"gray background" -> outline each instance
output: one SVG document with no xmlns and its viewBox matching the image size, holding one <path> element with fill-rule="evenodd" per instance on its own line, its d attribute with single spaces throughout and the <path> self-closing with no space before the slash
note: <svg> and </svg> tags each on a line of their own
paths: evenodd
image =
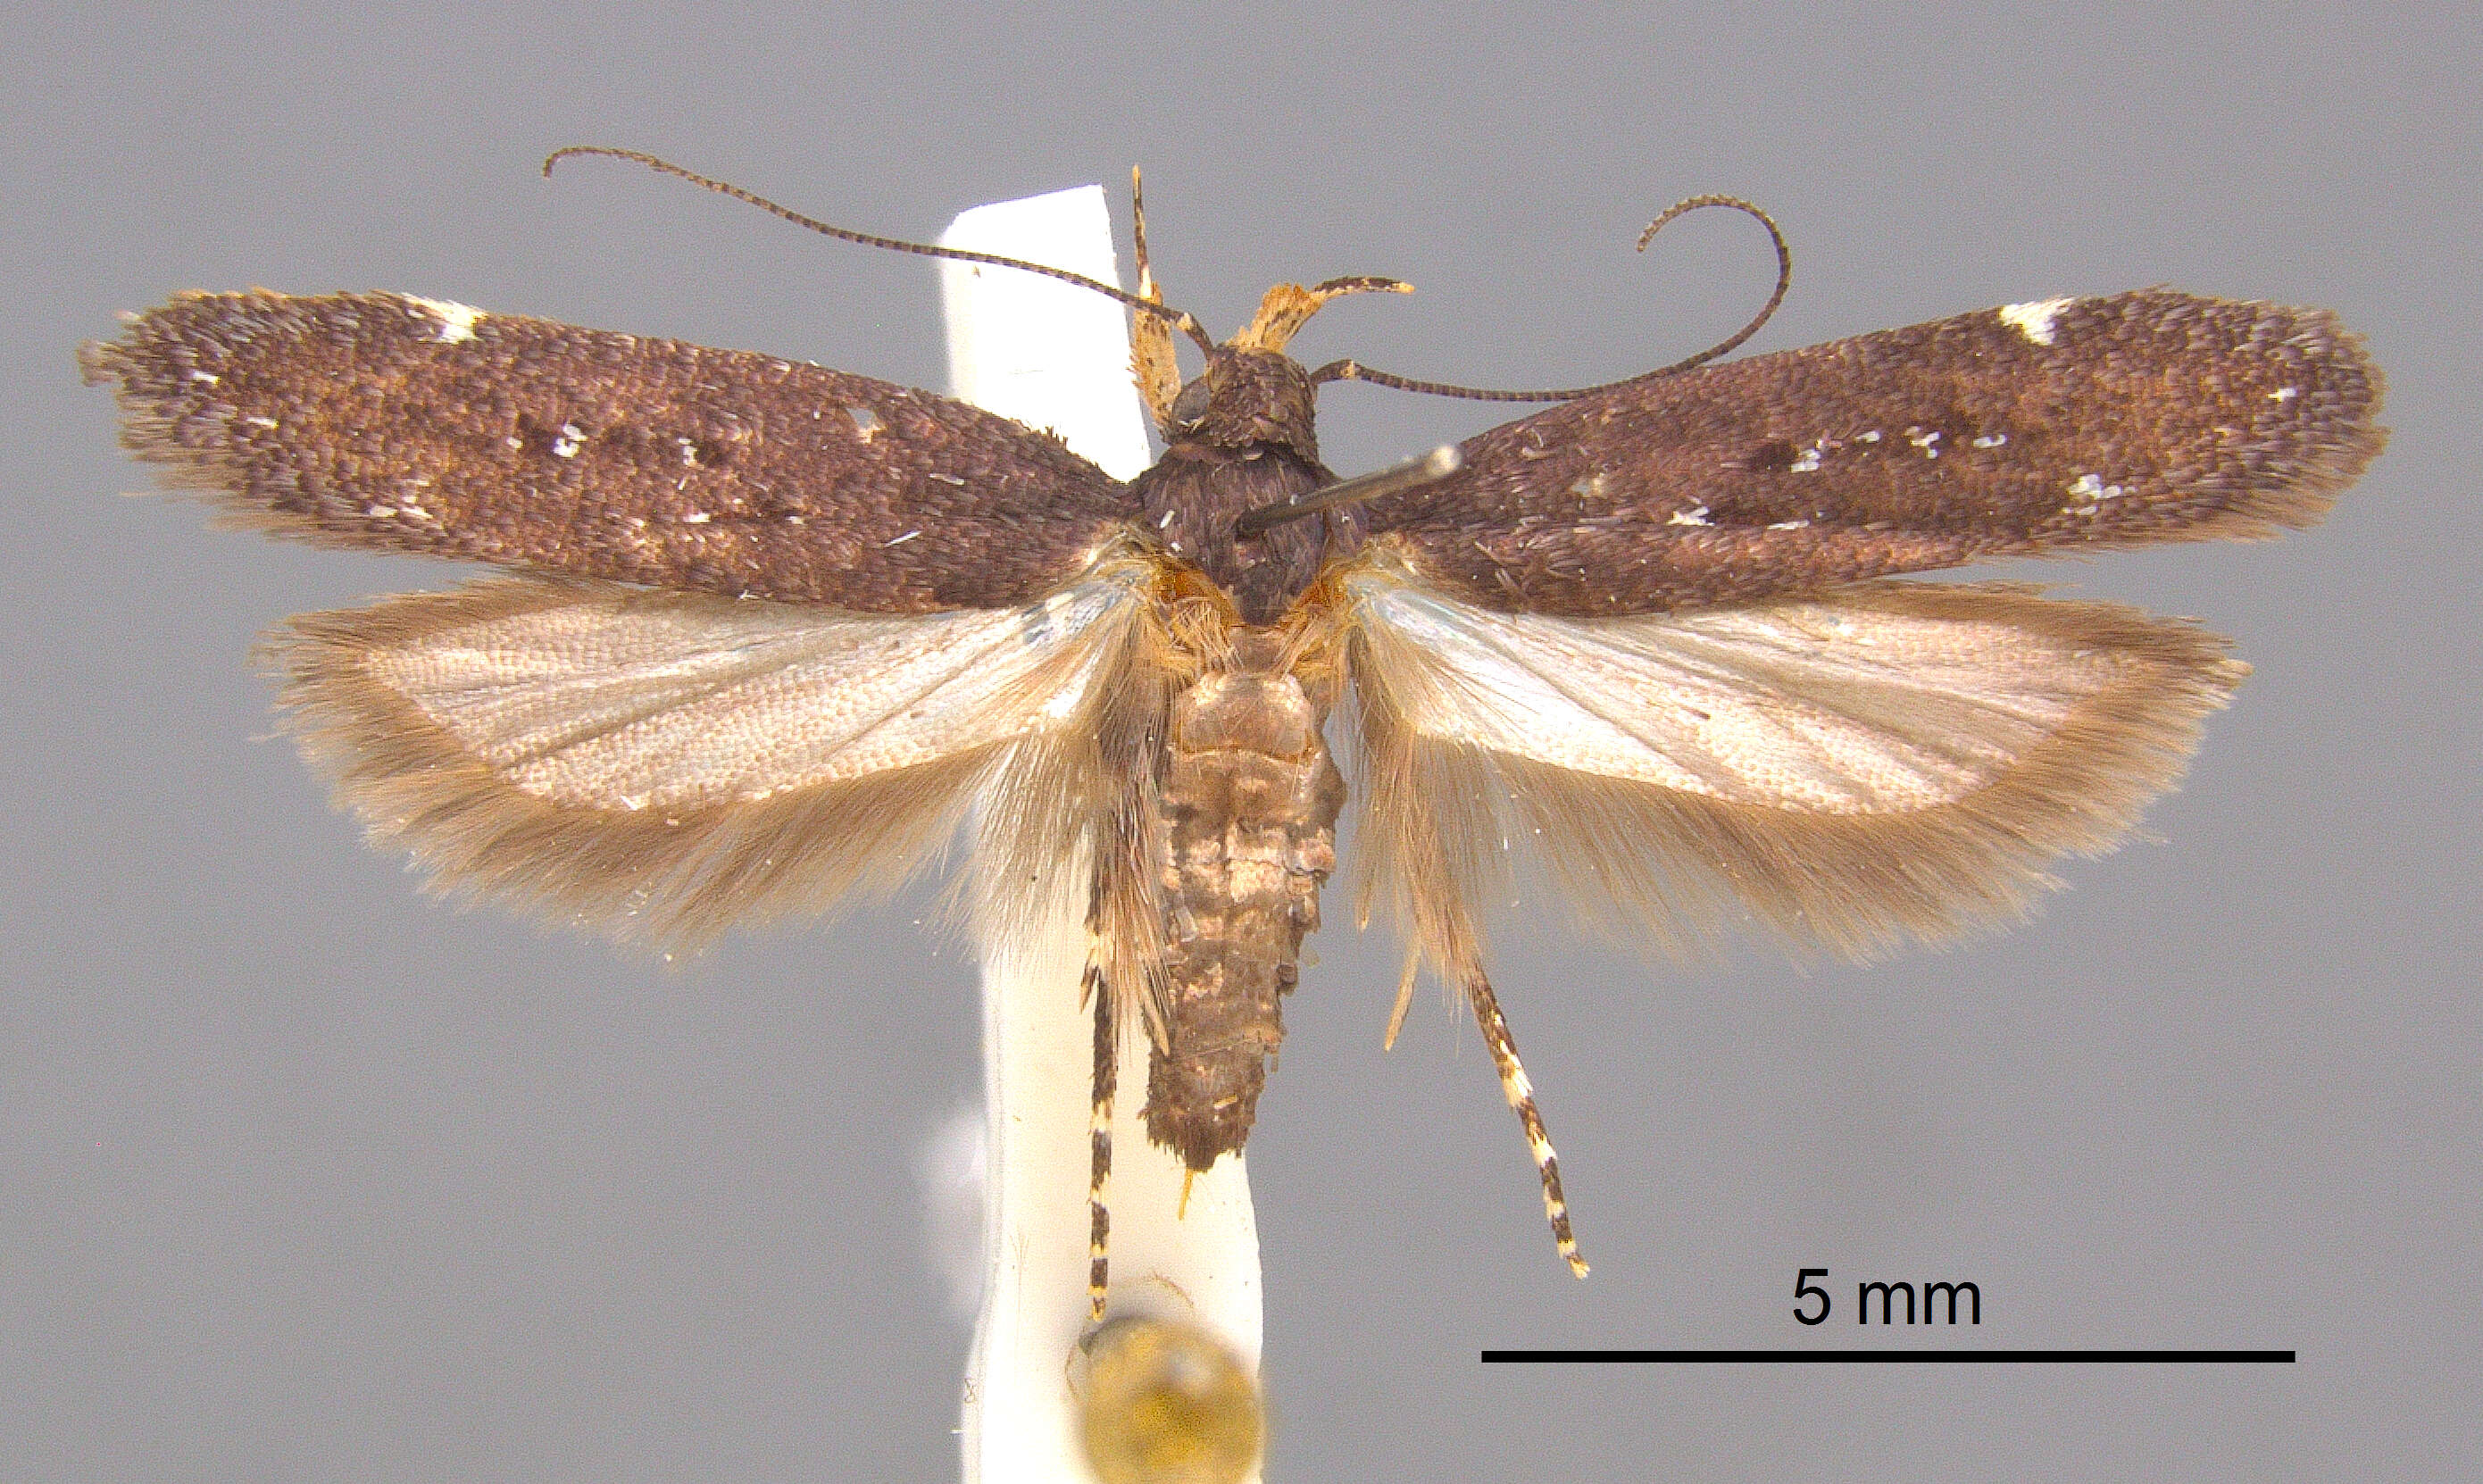
<svg viewBox="0 0 2483 1484">
<path fill-rule="evenodd" d="M 947 1478 L 963 1343 L 925 1243 L 920 1151 L 975 1085 L 972 965 L 925 929 L 929 892 L 666 969 L 491 913 L 455 914 L 357 841 L 271 730 L 247 646 L 284 613 L 451 580 L 449 569 L 213 535 L 116 455 L 107 396 L 76 386 L 69 347 L 179 287 L 398 288 L 589 324 L 773 352 L 934 387 L 943 375 L 931 274 L 611 165 L 534 175 L 548 148 L 596 141 L 648 148 L 863 229 L 923 236 L 965 205 L 1148 170 L 1158 254 L 1173 297 L 1228 331 L 1273 280 L 1387 271 L 1423 291 L 1329 310 L 1300 347 L 1424 375 L 1527 386 L 1620 376 L 1707 343 L 1764 293 L 1765 249 L 1729 216 L 1685 222 L 1642 259 L 1629 239 L 1669 199 L 1721 189 L 1767 202 L 1796 239 L 1798 285 L 1763 350 L 2040 296 L 2159 283 L 2338 308 L 2389 370 L 2393 446 L 2325 528 L 2272 546 L 2176 549 L 2020 573 L 2211 622 L 2259 668 L 2151 829 L 2010 936 L 1859 970 L 1737 945 L 1709 965 L 1653 967 L 1534 921 L 1502 935 L 1499 977 L 1563 1155 L 1594 1278 L 1576 1284 L 1553 1258 L 1519 1140 L 1471 1029 L 1428 996 L 1395 1054 L 1378 1053 L 1394 950 L 1331 919 L 1251 1149 L 1266 1245 L 1274 1479 L 2452 1479 L 2477 1471 L 2476 568 L 2477 21 L 2470 6 L 1552 6 L 1492 14 L 1325 5 L 1239 18 L 1188 7 L 1058 6 L 997 23 L 971 6 L 14 7 L 5 97 L 7 799 L 0 863 L 0 1478 Z M 1481 1346 L 1848 1344 L 1855 1280 L 1978 1280 L 1987 1345 L 2299 1346 L 2290 1369 L 1484 1369 Z M 1357 471 L 1488 423 L 1492 411 L 1347 386 L 1325 397 L 1330 462 Z M 1790 1319 L 1795 1269 L 1830 1267 L 1838 1317 L 1817 1332 Z"/>
</svg>

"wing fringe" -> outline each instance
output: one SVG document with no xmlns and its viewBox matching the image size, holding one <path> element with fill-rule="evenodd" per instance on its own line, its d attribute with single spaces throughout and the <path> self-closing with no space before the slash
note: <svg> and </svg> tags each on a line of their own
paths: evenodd
<svg viewBox="0 0 2483 1484">
<path fill-rule="evenodd" d="M 1140 1019 L 1157 1044 L 1164 1044 L 1171 1006 L 1164 966 L 1165 928 L 1157 880 L 1159 754 L 1171 680 L 1156 655 L 1162 642 L 1150 604 L 1140 604 L 1106 643 L 1084 696 L 1061 725 L 1019 741 L 978 794 L 973 870 L 957 881 L 949 903 L 973 924 L 975 942 L 1028 942 L 1039 925 L 1063 909 L 1063 899 L 1082 892 L 1090 957 L 1118 1025 Z"/>
</svg>

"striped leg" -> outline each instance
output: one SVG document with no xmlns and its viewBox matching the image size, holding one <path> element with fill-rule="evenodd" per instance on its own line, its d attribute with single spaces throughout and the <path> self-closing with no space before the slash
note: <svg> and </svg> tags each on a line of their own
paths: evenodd
<svg viewBox="0 0 2483 1484">
<path fill-rule="evenodd" d="M 1091 1322 L 1099 1324 L 1105 1319 L 1108 1275 L 1109 1216 L 1107 1201 L 1111 1164 L 1111 1128 L 1117 1079 L 1116 1017 L 1099 966 L 1091 964 L 1086 973 L 1086 992 L 1092 1002 L 1094 1016 L 1092 1090 L 1090 1123 L 1090 1258 L 1088 1287 Z"/>
<path fill-rule="evenodd" d="M 1547 1137 L 1530 1081 L 1520 1062 L 1514 1039 L 1487 979 L 1477 969 L 1470 975 L 1466 987 L 1480 1027 L 1500 1076 L 1506 1098 L 1521 1121 L 1541 1183 L 1546 1210 L 1559 1253 L 1578 1278 L 1586 1278 L 1589 1268 L 1578 1253 L 1560 1179 L 1556 1153 Z"/>
</svg>

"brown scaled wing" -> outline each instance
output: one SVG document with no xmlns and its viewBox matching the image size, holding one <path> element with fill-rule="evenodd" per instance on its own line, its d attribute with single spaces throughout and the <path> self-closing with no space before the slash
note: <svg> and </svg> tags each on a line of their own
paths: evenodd
<svg viewBox="0 0 2483 1484">
<path fill-rule="evenodd" d="M 134 319 L 120 340 L 86 348 L 90 380 L 118 380 L 128 447 L 175 486 L 207 491 L 250 524 L 315 544 L 408 552 L 675 589 L 900 613 L 1031 602 L 1079 573 L 1104 536 L 1136 512 L 1128 490 L 1051 437 L 953 400 L 805 364 L 572 326 L 386 293 L 304 297 L 258 293 L 187 295 Z"/>
<path fill-rule="evenodd" d="M 1644 613 L 1749 601 L 1994 556 L 2260 535 L 2313 523 L 2378 452 L 2385 435 L 2370 422 L 2382 387 L 2359 341 L 2325 312 L 2152 289 L 1977 312 L 1613 388 L 1468 439 L 1460 472 L 1366 508 L 1371 534 L 1396 544 L 1423 579 L 1489 607 L 1586 617 Z"/>
</svg>

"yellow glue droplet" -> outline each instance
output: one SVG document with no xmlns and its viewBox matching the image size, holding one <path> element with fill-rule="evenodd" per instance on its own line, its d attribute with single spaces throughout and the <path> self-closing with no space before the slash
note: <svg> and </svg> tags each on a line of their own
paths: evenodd
<svg viewBox="0 0 2483 1484">
<path fill-rule="evenodd" d="M 1130 1317 L 1108 1322 L 1084 1341 L 1088 1363 L 1078 1417 L 1081 1443 L 1100 1484 L 1238 1484 L 1256 1469 L 1265 1444 L 1264 1409 L 1255 1377 L 1229 1346 L 1192 1323 Z"/>
</svg>

